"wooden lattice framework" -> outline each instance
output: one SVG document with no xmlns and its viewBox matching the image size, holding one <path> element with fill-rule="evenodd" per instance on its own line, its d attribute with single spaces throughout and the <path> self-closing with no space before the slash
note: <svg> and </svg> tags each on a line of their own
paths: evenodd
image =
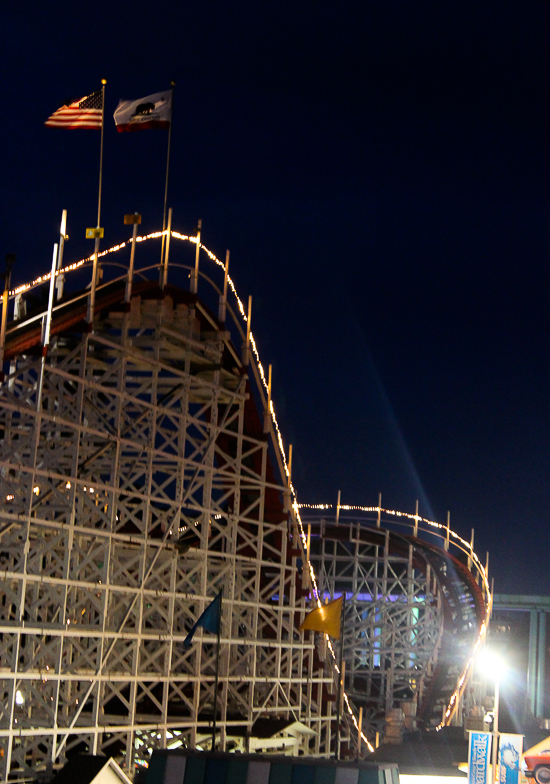
<svg viewBox="0 0 550 784">
<path fill-rule="evenodd" d="M 410 544 L 400 553 L 390 546 L 389 530 L 381 531 L 377 542 L 369 541 L 359 526 L 342 522 L 338 529 L 321 522 L 313 534 L 310 560 L 316 573 L 320 592 L 325 598 L 346 594 L 344 650 L 346 669 L 346 692 L 356 708 L 363 705 L 365 728 L 371 738 L 375 731 L 383 731 L 386 712 L 406 701 L 418 700 L 422 693 L 426 676 L 430 674 L 436 660 L 443 627 L 439 587 L 429 565 Z"/>
<path fill-rule="evenodd" d="M 197 298 L 199 252 L 194 266 L 171 261 L 171 272 L 191 271 L 191 292 L 167 284 L 168 249 L 159 275 L 158 263 L 141 266 L 137 285 L 131 275 L 67 297 L 27 315 L 19 292 L 2 350 L 10 369 L 0 386 L 0 779 L 20 782 L 49 774 L 75 751 L 113 754 L 129 773 L 157 747 L 210 747 L 214 706 L 216 637 L 200 630 L 189 651 L 182 645 L 188 630 L 222 587 L 224 591 L 218 706 L 218 745 L 223 748 L 253 740 L 257 718 L 295 722 L 290 752 L 330 756 L 336 751 L 336 660 L 333 646 L 316 634 L 296 632 L 307 609 L 344 591 L 349 598 L 346 619 L 346 691 L 340 749 L 351 751 L 356 741 L 358 706 L 366 706 L 362 730 L 371 738 L 387 708 L 413 694 L 418 699 L 437 662 L 443 632 L 442 585 L 446 607 L 453 588 L 432 571 L 417 543 L 394 547 L 387 530 L 368 535 L 359 519 L 331 533 L 322 520 L 310 540 L 303 527 L 265 379 L 251 336 L 227 301 L 225 290 L 200 273 L 201 284 L 215 301 Z M 467 630 L 481 613 L 461 598 L 461 582 L 451 612 Z M 449 673 L 456 686 L 461 669 Z M 61 297 L 64 270 L 56 282 Z M 282 749 L 280 739 L 264 748 Z M 213 315 L 220 294 L 218 318 Z"/>
<path fill-rule="evenodd" d="M 305 511 L 308 526 L 309 556 L 322 602 L 345 594 L 343 657 L 345 665 L 345 689 L 352 715 L 357 716 L 362 708 L 364 734 L 371 738 L 377 731 L 383 735 L 388 711 L 401 706 L 425 728 L 434 728 L 461 717 L 462 697 L 470 676 L 473 653 L 485 637 L 491 602 L 486 572 L 473 551 L 473 547 L 444 526 L 427 521 L 427 526 L 417 514 L 383 519 L 381 507 L 365 511 L 337 513 L 337 522 Z M 335 643 L 335 652 L 339 658 L 340 643 Z M 415 719 L 409 722 L 409 729 L 415 726 Z"/>
<path fill-rule="evenodd" d="M 227 329 L 193 293 L 143 282 L 134 287 L 128 308 L 124 306 L 124 285 L 114 283 L 98 288 L 93 330 L 61 302 L 53 314 L 51 343 L 46 356 L 28 318 L 9 328 L 5 354 L 12 367 L 0 391 L 0 779 L 23 780 L 54 770 L 74 750 L 114 754 L 129 773 L 153 748 L 181 744 L 207 747 L 212 727 L 216 638 L 200 629 L 190 650 L 184 649 L 183 638 L 208 603 L 224 587 L 218 711 L 219 744 L 223 749 L 234 736 L 253 735 L 256 718 L 299 720 L 315 732 L 305 737 L 300 753 L 330 753 L 334 684 L 332 666 L 321 663 L 312 641 L 295 631 L 306 606 L 301 574 L 300 546 L 288 501 L 288 483 L 284 471 L 275 479 L 276 458 L 270 417 L 260 412 L 269 402 L 255 384 L 258 374 L 247 346 L 237 352 Z"/>
</svg>

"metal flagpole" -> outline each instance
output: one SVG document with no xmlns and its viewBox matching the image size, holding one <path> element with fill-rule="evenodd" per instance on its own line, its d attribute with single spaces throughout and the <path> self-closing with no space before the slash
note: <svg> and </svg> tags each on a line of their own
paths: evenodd
<svg viewBox="0 0 550 784">
<path fill-rule="evenodd" d="M 167 159 L 166 169 L 164 201 L 162 234 L 161 257 L 161 269 L 164 262 L 165 237 L 167 208 L 167 202 L 169 179 L 170 152 L 171 148 L 171 139 L 174 95 L 175 81 L 171 80 L 171 103 L 170 122 L 168 132 Z"/>
<path fill-rule="evenodd" d="M 105 103 L 105 91 L 106 79 L 101 79 L 102 87 L 102 123 L 101 130 L 100 153 L 99 183 L 98 196 L 97 228 L 100 228 L 101 207 L 102 187 L 102 179 L 103 157 L 104 131 Z"/>
<path fill-rule="evenodd" d="M 345 608 L 346 595 L 344 590 L 342 596 L 343 598 L 342 607 L 340 629 L 340 645 L 339 668 L 338 698 L 337 705 L 337 722 L 336 745 L 335 757 L 338 761 L 340 757 L 340 732 L 341 710 L 341 706 L 343 687 L 343 679 L 344 675 L 343 664 L 344 640 Z"/>
<path fill-rule="evenodd" d="M 213 722 L 212 745 L 212 751 L 215 751 L 216 742 L 217 720 L 217 699 L 218 693 L 219 673 L 220 651 L 220 644 L 221 622 L 222 613 L 223 587 L 220 591 L 220 597 L 217 636 L 217 644 L 216 667 L 215 674 L 214 697 L 214 713 Z"/>
<path fill-rule="evenodd" d="M 498 757 L 499 735 L 498 723 L 499 721 L 499 674 L 497 673 L 495 680 L 495 690 L 493 715 L 492 742 L 492 772 L 491 779 L 493 783 L 498 781 L 497 772 Z"/>
<path fill-rule="evenodd" d="M 95 305 L 95 297 L 98 272 L 98 259 L 100 239 L 102 232 L 100 227 L 101 207 L 102 185 L 103 152 L 104 132 L 105 106 L 105 90 L 106 80 L 102 78 L 102 119 L 101 130 L 100 153 L 99 178 L 98 201 L 97 224 L 96 228 L 92 235 L 95 239 L 94 248 L 93 269 L 87 321 L 88 321 L 88 330 L 91 331 L 93 327 L 93 321 Z M 90 236 L 88 231 L 86 235 Z"/>
</svg>

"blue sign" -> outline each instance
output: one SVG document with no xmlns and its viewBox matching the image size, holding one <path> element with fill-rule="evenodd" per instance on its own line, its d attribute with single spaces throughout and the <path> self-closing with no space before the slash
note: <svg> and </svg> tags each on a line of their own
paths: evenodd
<svg viewBox="0 0 550 784">
<path fill-rule="evenodd" d="M 468 784 L 488 784 L 489 776 L 489 757 L 491 745 L 491 733 L 487 732 L 478 732 L 470 731 L 468 765 Z"/>
<path fill-rule="evenodd" d="M 499 740 L 499 759 L 500 763 L 499 772 L 499 779 L 500 784 L 519 784 L 520 780 L 520 762 L 522 754 L 523 740 L 523 735 L 501 734 Z"/>
</svg>

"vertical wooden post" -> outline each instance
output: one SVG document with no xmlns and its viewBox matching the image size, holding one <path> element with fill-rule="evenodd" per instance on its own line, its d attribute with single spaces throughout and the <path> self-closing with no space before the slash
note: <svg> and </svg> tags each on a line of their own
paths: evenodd
<svg viewBox="0 0 550 784">
<path fill-rule="evenodd" d="M 223 294 L 220 296 L 218 312 L 218 320 L 224 325 L 226 318 L 227 298 L 228 276 L 229 261 L 230 255 L 230 251 L 226 249 L 226 257 L 224 271 L 224 277 Z"/>
<path fill-rule="evenodd" d="M 58 245 L 54 244 L 52 259 L 51 273 L 49 291 L 48 304 L 46 313 L 43 318 L 42 337 L 42 354 L 40 370 L 37 389 L 37 410 L 40 411 L 42 406 L 42 395 L 45 366 L 45 362 L 49 345 L 50 337 L 54 290 L 55 286 L 55 275 L 57 264 Z"/>
<path fill-rule="evenodd" d="M 161 288 L 163 291 L 167 283 L 168 276 L 168 272 L 169 254 L 171 233 L 172 219 L 172 208 L 169 208 L 168 213 L 168 222 L 166 238 L 165 249 L 165 254 L 162 265 L 162 279 Z"/>
<path fill-rule="evenodd" d="M 7 254 L 5 259 L 6 263 L 5 281 L 4 290 L 2 298 L 2 317 L 0 329 L 0 383 L 4 381 L 3 363 L 4 359 L 7 320 L 8 310 L 9 294 L 11 279 L 11 270 L 15 260 L 15 254 Z"/>
<path fill-rule="evenodd" d="M 340 645 L 339 668 L 339 678 L 337 700 L 337 722 L 336 743 L 335 756 L 338 761 L 340 757 L 340 728 L 342 708 L 342 702 L 344 690 L 345 678 L 344 645 L 345 638 L 344 634 L 345 630 L 345 609 L 346 595 L 344 590 L 342 605 L 340 629 Z"/>
<path fill-rule="evenodd" d="M 217 644 L 216 665 L 215 674 L 214 697 L 214 710 L 213 723 L 212 746 L 212 751 L 215 751 L 216 742 L 217 720 L 217 703 L 219 679 L 220 646 L 221 625 L 223 594 L 223 587 L 218 595 L 220 596 L 219 611 L 217 629 Z"/>
<path fill-rule="evenodd" d="M 247 366 L 250 361 L 250 345 L 251 323 L 252 296 L 250 295 L 248 299 L 248 311 L 247 318 L 246 339 L 243 354 L 243 363 Z"/>
<path fill-rule="evenodd" d="M 45 357 L 48 348 L 50 339 L 51 325 L 53 302 L 57 264 L 58 245 L 54 244 L 52 259 L 51 273 L 49 291 L 48 303 L 42 338 L 42 353 Z"/>
<path fill-rule="evenodd" d="M 293 452 L 293 448 L 292 444 L 289 444 L 288 470 L 288 486 L 290 489 L 292 478 L 292 464 Z"/>
<path fill-rule="evenodd" d="M 127 225 L 133 224 L 133 233 L 129 267 L 126 285 L 125 298 L 125 303 L 129 305 L 131 298 L 133 281 L 134 267 L 135 250 L 137 238 L 137 228 L 141 221 L 141 215 L 136 212 L 133 214 L 124 215 L 124 224 Z"/>
<path fill-rule="evenodd" d="M 292 506 L 292 467 L 293 449 L 292 444 L 289 444 L 288 458 L 287 465 L 287 487 L 285 491 L 283 499 L 284 501 L 284 507 L 285 513 L 290 513 Z"/>
<path fill-rule="evenodd" d="M 199 265 L 199 259 L 201 239 L 202 220 L 199 218 L 197 227 L 196 244 L 195 268 L 191 278 L 191 293 L 197 294 L 198 289 Z"/>
<path fill-rule="evenodd" d="M 270 429 L 271 411 L 271 399 L 272 377 L 272 366 L 271 363 L 268 367 L 267 399 L 266 403 L 266 407 L 264 413 L 264 433 L 268 433 Z"/>
<path fill-rule="evenodd" d="M 66 233 L 67 209 L 62 210 L 62 218 L 60 228 L 60 236 L 58 258 L 57 264 L 56 289 L 56 299 L 59 300 L 63 295 L 64 279 L 64 275 L 61 271 L 62 269 L 64 249 L 64 243 L 68 236 Z"/>
</svg>

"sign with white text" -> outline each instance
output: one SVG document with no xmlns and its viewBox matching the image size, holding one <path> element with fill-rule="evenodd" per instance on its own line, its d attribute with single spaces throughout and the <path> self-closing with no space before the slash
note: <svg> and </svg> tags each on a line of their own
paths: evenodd
<svg viewBox="0 0 550 784">
<path fill-rule="evenodd" d="M 484 732 L 470 731 L 469 736 L 468 775 L 468 784 L 488 784 L 489 778 L 489 765 L 492 733 Z"/>
</svg>

